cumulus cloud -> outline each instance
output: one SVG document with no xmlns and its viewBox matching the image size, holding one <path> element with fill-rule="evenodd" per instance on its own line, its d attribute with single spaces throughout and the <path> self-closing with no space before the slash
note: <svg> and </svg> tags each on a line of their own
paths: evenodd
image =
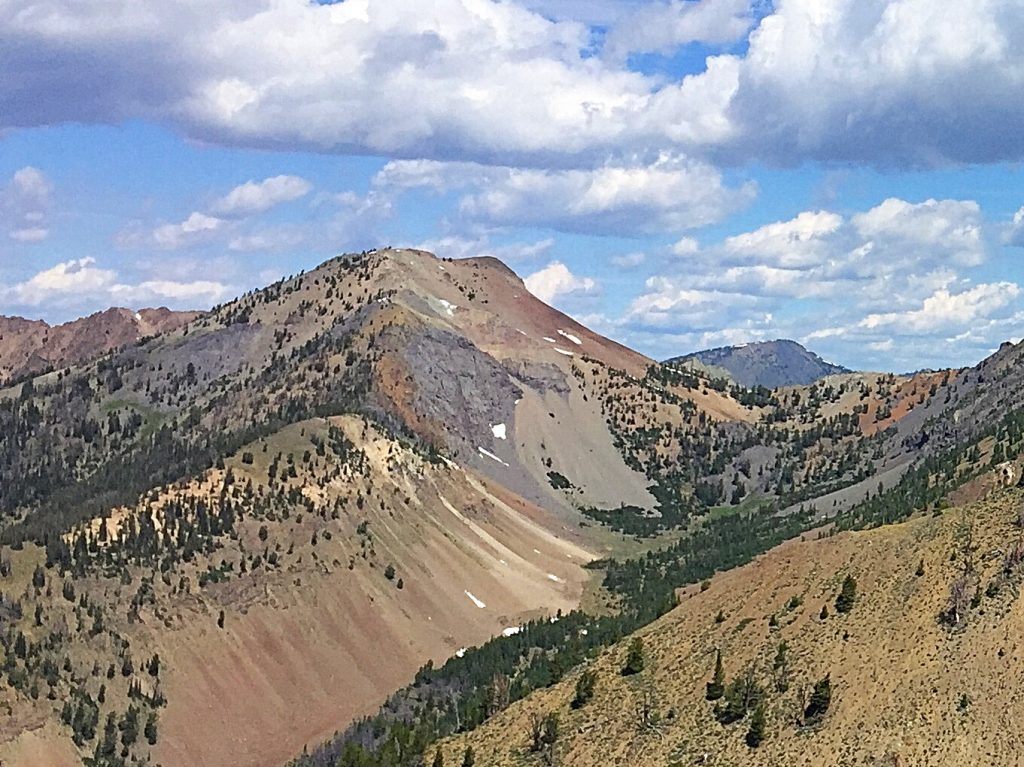
<svg viewBox="0 0 1024 767">
<path fill-rule="evenodd" d="M 1020 287 L 1013 283 L 1001 282 L 989 284 L 981 284 L 954 294 L 942 288 L 923 300 L 920 306 L 906 311 L 869 314 L 857 324 L 856 328 L 866 330 L 895 329 L 904 334 L 931 334 L 954 328 L 966 328 L 979 321 L 991 319 L 995 313 L 1008 307 L 1020 294 Z"/>
<path fill-rule="evenodd" d="M 50 204 L 51 184 L 44 174 L 35 167 L 27 166 L 15 172 L 8 183 L 0 189 L 0 227 L 5 228 L 9 237 L 17 242 L 28 243 L 38 242 L 47 238 L 49 234 L 46 219 Z"/>
<path fill-rule="evenodd" d="M 150 229 L 138 223 L 131 224 L 117 235 L 116 241 L 119 246 L 129 248 L 155 247 L 164 250 L 176 250 L 211 241 L 226 228 L 228 221 L 196 211 L 180 222 L 162 224 Z"/>
<path fill-rule="evenodd" d="M 822 328 L 806 334 L 803 340 L 826 350 L 867 348 L 876 353 L 875 359 L 891 363 L 879 365 L 882 369 L 948 366 L 950 359 L 973 362 L 989 354 L 1003 341 L 1012 336 L 1017 336 L 1024 316 L 1019 303 L 1022 288 L 1010 282 L 980 284 L 955 290 L 939 289 L 904 310 L 869 314 L 849 324 Z"/>
<path fill-rule="evenodd" d="M 0 300 L 13 306 L 30 307 L 82 307 L 100 305 L 163 303 L 185 307 L 207 306 L 227 296 L 230 289 L 224 284 L 210 280 L 180 281 L 165 279 L 152 279 L 132 283 L 122 280 L 116 270 L 99 266 L 95 258 L 87 257 L 60 263 L 38 272 L 26 280 L 0 290 Z"/>
<path fill-rule="evenodd" d="M 598 283 L 590 277 L 579 276 L 571 272 L 565 264 L 559 261 L 553 261 L 544 268 L 527 276 L 524 280 L 525 285 L 531 293 L 544 302 L 549 303 L 568 296 L 576 296 L 595 293 L 598 289 Z"/>
<path fill-rule="evenodd" d="M 259 181 L 251 180 L 234 188 L 225 196 L 213 203 L 213 210 L 216 214 L 230 217 L 235 216 L 245 216 L 264 212 L 280 204 L 298 199 L 308 194 L 312 188 L 312 184 L 302 177 L 291 175 L 279 175 Z"/>
<path fill-rule="evenodd" d="M 918 204 L 912 204 L 901 199 L 890 198 L 868 211 L 855 216 L 851 221 L 860 236 L 868 241 L 883 241 L 895 248 L 919 252 L 923 249 L 928 252 L 941 251 L 948 260 L 963 266 L 977 266 L 984 258 L 980 208 L 975 201 L 945 200 L 939 201 L 930 199 Z"/>
<path fill-rule="evenodd" d="M 967 275 L 987 259 L 978 204 L 969 200 L 926 200 L 918 203 L 890 198 L 871 208 L 845 217 L 828 211 L 809 211 L 702 247 L 687 238 L 669 250 L 681 252 L 681 259 L 665 261 L 666 273 L 648 280 L 643 290 L 614 324 L 620 337 L 666 356 L 718 343 L 793 337 L 807 342 L 832 358 L 891 370 L 979 359 L 1006 337 L 1017 333 L 1012 324 L 1024 320 L 1020 307 L 1020 288 L 1012 282 L 972 282 Z"/>
<path fill-rule="evenodd" d="M 679 47 L 694 42 L 717 44 L 732 42 L 743 37 L 753 24 L 752 9 L 748 0 L 671 0 L 667 2 L 650 3 L 634 8 L 633 12 L 620 18 L 612 26 L 605 41 L 605 54 L 615 60 L 622 60 L 631 53 L 646 52 L 667 54 Z"/>
<path fill-rule="evenodd" d="M 259 147 L 300 146 L 314 150 L 535 165 L 558 157 L 561 163 L 592 167 L 610 154 L 622 157 L 655 148 L 735 162 L 855 161 L 884 165 L 936 165 L 1021 159 L 1024 154 L 1024 105 L 1018 97 L 1024 77 L 1017 54 L 1024 42 L 1024 21 L 1014 1 L 944 4 L 926 0 L 780 0 L 753 15 L 741 0 L 662 0 L 652 3 L 554 3 L 544 0 L 499 3 L 474 0 L 357 0 L 328 4 L 286 0 L 168 2 L 156 4 L 11 0 L 0 11 L 0 100 L 6 105 L 0 127 L 21 127 L 69 121 L 109 122 L 138 117 L 163 120 L 202 140 Z M 711 56 L 704 71 L 676 81 L 632 71 L 622 61 L 624 51 L 670 51 L 692 39 L 712 43 L 742 38 L 754 22 L 741 53 Z M 609 24 L 604 48 L 591 24 Z"/>
<path fill-rule="evenodd" d="M 839 229 L 843 222 L 842 217 L 834 213 L 820 211 L 801 213 L 792 220 L 768 224 L 754 231 L 733 236 L 726 239 L 722 250 L 734 259 L 745 261 L 754 260 L 780 267 L 797 267 L 820 264 L 824 258 L 828 247 L 828 239 Z"/>
<path fill-rule="evenodd" d="M 634 234 L 691 229 L 718 222 L 756 197 L 756 186 L 749 183 L 736 188 L 727 186 L 720 172 L 707 164 L 664 154 L 649 164 L 608 163 L 595 169 L 550 170 L 488 166 L 471 163 L 446 163 L 424 160 L 389 162 L 374 179 L 378 188 L 392 190 L 427 188 L 437 191 L 466 190 L 457 207 L 466 220 L 490 225 L 544 226 L 564 231 L 605 234 Z"/>
<path fill-rule="evenodd" d="M 1011 222 L 1004 227 L 1003 236 L 1003 242 L 1006 244 L 1024 248 L 1024 206 L 1013 215 Z"/>
</svg>

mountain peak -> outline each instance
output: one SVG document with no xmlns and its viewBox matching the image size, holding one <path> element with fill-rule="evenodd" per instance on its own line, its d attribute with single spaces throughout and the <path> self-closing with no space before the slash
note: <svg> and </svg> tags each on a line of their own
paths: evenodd
<svg viewBox="0 0 1024 767">
<path fill-rule="evenodd" d="M 807 385 L 828 375 L 851 372 L 846 368 L 826 361 L 797 342 L 789 339 L 777 339 L 709 349 L 670 359 L 665 364 L 700 367 L 713 375 L 728 378 L 741 385 L 749 387 L 762 386 L 769 388 L 797 385 Z"/>
</svg>

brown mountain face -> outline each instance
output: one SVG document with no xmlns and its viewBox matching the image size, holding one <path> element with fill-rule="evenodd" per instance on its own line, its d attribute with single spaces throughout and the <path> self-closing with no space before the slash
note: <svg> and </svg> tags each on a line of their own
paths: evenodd
<svg viewBox="0 0 1024 767">
<path fill-rule="evenodd" d="M 494 259 L 442 260 L 418 250 L 388 250 L 341 257 L 255 292 L 135 343 L 114 332 L 122 320 L 109 316 L 112 354 L 0 390 L 0 638 L 4 653 L 0 758 L 11 764 L 76 764 L 99 753 L 107 764 L 278 765 L 387 703 L 397 722 L 436 715 L 440 735 L 498 715 L 510 698 L 553 683 L 623 635 L 663 615 L 676 588 L 743 561 L 798 532 L 827 522 L 866 526 L 882 515 L 867 500 L 892 487 L 906 500 L 923 459 L 983 437 L 987 448 L 949 476 L 964 476 L 1013 452 L 1015 431 L 985 432 L 1015 407 L 1021 349 L 1011 346 L 975 369 L 915 377 L 845 374 L 773 392 L 746 389 L 655 362 L 593 332 L 530 295 L 518 277 Z M 357 739 L 361 749 L 390 731 L 386 723 Z M 913 493 L 945 489 L 939 473 Z M 107 735 L 119 743 L 110 762 Z M 416 685 L 389 698 L 418 674 Z"/>
<path fill-rule="evenodd" d="M 177 329 L 200 316 L 195 312 L 175 312 L 165 308 L 143 309 L 137 312 L 121 308 L 112 308 L 93 315 L 57 326 L 51 326 L 42 321 L 32 321 L 17 317 L 0 317 L 0 382 L 63 367 L 97 357 L 114 349 L 134 343 L 144 338 Z"/>
</svg>

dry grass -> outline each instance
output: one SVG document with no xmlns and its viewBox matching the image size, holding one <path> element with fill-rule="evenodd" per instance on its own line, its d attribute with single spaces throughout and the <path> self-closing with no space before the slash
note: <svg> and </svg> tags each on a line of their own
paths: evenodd
<svg viewBox="0 0 1024 767">
<path fill-rule="evenodd" d="M 456 762 L 467 742 L 474 746 L 478 764 L 496 767 L 537 763 L 526 749 L 530 713 L 558 710 L 563 724 L 558 763 L 574 767 L 690 764 L 733 765 L 1018 765 L 1024 745 L 1024 670 L 1024 617 L 1018 599 L 1019 581 L 1000 577 L 1004 554 L 1022 535 L 1013 525 L 1023 498 L 1018 490 L 1000 490 L 970 506 L 876 530 L 784 544 L 748 566 L 717 576 L 708 591 L 689 590 L 679 608 L 640 632 L 647 646 L 648 668 L 639 677 L 621 677 L 626 641 L 604 653 L 592 663 L 599 676 L 594 701 L 578 711 L 569 708 L 576 675 L 511 707 L 476 732 L 444 744 L 450 761 Z M 752 663 L 760 680 L 770 688 L 773 656 L 782 640 L 787 643 L 791 676 L 789 692 L 770 694 L 768 737 L 756 751 L 744 745 L 745 723 L 720 726 L 703 694 L 719 647 L 730 679 Z M 991 581 L 999 584 L 998 594 L 983 597 L 964 627 L 953 632 L 937 620 L 964 558 L 951 561 L 959 528 L 972 522 L 982 592 Z M 802 694 L 828 672 L 833 682 L 833 704 L 823 723 L 810 729 L 799 726 Z M 857 578 L 860 596 L 852 613 L 837 616 L 833 602 L 846 572 Z M 655 697 L 661 718 L 656 727 L 641 727 L 635 707 L 644 695 Z M 818 615 L 824 603 L 832 614 L 824 622 Z M 803 601 L 797 609 L 786 608 L 794 595 Z M 720 608 L 726 621 L 714 622 Z M 925 574 L 915 575 L 922 559 Z M 780 626 L 768 625 L 774 613 Z"/>
</svg>

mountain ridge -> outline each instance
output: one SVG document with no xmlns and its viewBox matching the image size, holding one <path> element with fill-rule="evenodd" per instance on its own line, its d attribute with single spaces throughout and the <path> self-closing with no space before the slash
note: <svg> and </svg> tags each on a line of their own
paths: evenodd
<svg viewBox="0 0 1024 767">
<path fill-rule="evenodd" d="M 200 312 L 175 312 L 163 307 L 153 309 L 146 308 L 136 311 L 120 307 L 113 307 L 57 325 L 51 325 L 42 320 L 32 320 L 17 316 L 0 316 L 0 382 L 46 371 L 85 361 L 123 345 L 134 343 L 145 337 L 177 329 L 199 316 Z"/>
<path fill-rule="evenodd" d="M 187 324 L 0 390 L 0 554 L 14 564 L 1 579 L 0 636 L 11 654 L 0 695 L 19 721 L 41 721 L 54 765 L 105 750 L 104 718 L 115 731 L 135 716 L 159 729 L 153 743 L 136 739 L 112 765 L 165 763 L 273 765 L 341 730 L 334 749 L 390 766 L 385 753 L 399 738 L 408 759 L 439 736 L 484 722 L 495 713 L 487 698 L 496 674 L 507 674 L 509 702 L 555 683 L 577 665 L 673 608 L 675 589 L 736 565 L 807 529 L 830 522 L 867 525 L 879 493 L 939 492 L 946 484 L 921 484 L 921 471 L 935 456 L 982 438 L 995 439 L 1004 457 L 1015 448 L 1004 434 L 984 431 L 1018 407 L 1021 347 L 1007 347 L 973 369 L 907 376 L 857 373 L 770 392 L 659 363 L 599 335 L 530 295 L 509 268 L 491 259 L 445 260 L 419 250 L 387 250 L 345 255 L 216 307 Z M 0 726 L 0 757 L 16 763 L 38 746 L 18 725 Z M 357 723 L 383 703 L 385 719 L 364 730 Z M 211 702 L 222 689 L 242 689 L 246 694 Z M 297 716 L 307 702 L 316 715 Z"/>
<path fill-rule="evenodd" d="M 696 363 L 704 367 L 705 371 L 715 375 L 722 375 L 746 387 L 762 386 L 769 389 L 797 385 L 809 385 L 826 376 L 853 372 L 847 368 L 826 361 L 797 342 L 787 339 L 777 339 L 770 341 L 754 342 L 705 350 L 665 360 L 665 364 L 684 365 Z"/>
</svg>

